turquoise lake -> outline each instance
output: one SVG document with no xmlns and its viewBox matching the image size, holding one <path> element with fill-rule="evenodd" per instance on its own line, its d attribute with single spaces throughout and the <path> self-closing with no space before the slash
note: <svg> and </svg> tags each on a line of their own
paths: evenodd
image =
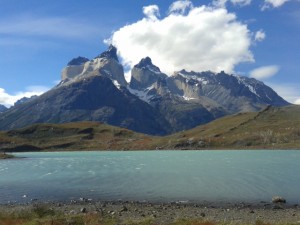
<svg viewBox="0 0 300 225">
<path fill-rule="evenodd" d="M 0 161 L 0 205 L 9 202 L 25 202 L 34 199 L 46 201 L 67 201 L 82 197 L 97 200 L 127 200 L 161 202 L 178 201 L 201 202 L 205 201 L 212 202 L 243 202 L 254 203 L 262 201 L 270 202 L 272 196 L 277 195 L 283 196 L 291 204 L 300 203 L 300 151 L 142 151 L 119 152 L 62 152 L 40 153 L 16 153 L 15 155 L 26 158 Z"/>
</svg>

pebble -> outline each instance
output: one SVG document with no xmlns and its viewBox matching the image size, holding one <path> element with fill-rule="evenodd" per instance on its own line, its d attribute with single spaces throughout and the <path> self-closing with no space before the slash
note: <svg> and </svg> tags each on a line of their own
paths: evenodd
<svg viewBox="0 0 300 225">
<path fill-rule="evenodd" d="M 76 214 L 76 211 L 75 210 L 71 210 L 69 213 L 70 214 L 74 214 L 72 215 Z"/>
<path fill-rule="evenodd" d="M 274 210 L 279 210 L 284 209 L 282 206 L 278 205 L 275 205 L 271 208 Z"/>
<path fill-rule="evenodd" d="M 125 206 L 123 206 L 121 210 L 120 211 L 120 212 L 124 212 L 128 211 L 127 207 Z"/>
<path fill-rule="evenodd" d="M 86 213 L 87 211 L 88 210 L 84 207 L 80 209 L 81 214 L 82 213 Z"/>
<path fill-rule="evenodd" d="M 87 202 L 87 199 L 82 197 L 78 199 L 82 202 Z"/>
</svg>

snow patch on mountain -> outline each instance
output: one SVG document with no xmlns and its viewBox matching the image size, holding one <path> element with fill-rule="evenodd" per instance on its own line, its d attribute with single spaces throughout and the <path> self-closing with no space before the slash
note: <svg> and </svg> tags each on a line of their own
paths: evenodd
<svg viewBox="0 0 300 225">
<path fill-rule="evenodd" d="M 245 86 L 249 89 L 249 91 L 256 95 L 256 96 L 261 97 L 256 91 L 255 84 L 251 84 L 248 79 L 249 79 L 251 78 L 246 79 L 246 77 L 242 77 L 237 75 L 234 77 L 236 77 L 240 85 L 241 84 Z M 255 82 L 258 83 L 258 81 Z M 269 96 L 268 98 L 270 99 Z"/>
<path fill-rule="evenodd" d="M 184 72 L 180 72 L 176 74 L 179 75 L 185 78 L 186 78 L 186 82 L 187 84 L 190 80 L 194 80 L 197 81 L 202 84 L 205 85 L 209 84 L 209 80 L 207 78 L 201 77 L 200 78 L 199 74 L 193 74 L 195 75 L 188 74 L 182 73 Z M 200 84 L 196 84 L 197 87 Z"/>
<path fill-rule="evenodd" d="M 131 94 L 135 95 L 136 96 L 140 99 L 145 102 L 150 103 L 151 99 L 155 96 L 150 94 L 149 95 L 150 89 L 151 91 L 154 87 L 152 84 L 151 86 L 143 90 L 141 90 L 133 89 L 128 86 L 127 87 L 127 88 Z"/>
</svg>

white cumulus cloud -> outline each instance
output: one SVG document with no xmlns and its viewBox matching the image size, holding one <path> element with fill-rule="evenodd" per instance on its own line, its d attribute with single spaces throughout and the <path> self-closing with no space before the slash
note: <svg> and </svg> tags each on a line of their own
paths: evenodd
<svg viewBox="0 0 300 225">
<path fill-rule="evenodd" d="M 261 80 L 269 78 L 275 75 L 279 70 L 280 69 L 279 66 L 275 65 L 269 65 L 271 66 L 266 66 L 260 67 L 255 69 L 250 72 L 250 77 Z"/>
<path fill-rule="evenodd" d="M 300 105 L 300 98 L 298 99 L 293 103 L 299 105 Z"/>
<path fill-rule="evenodd" d="M 143 7 L 143 12 L 145 16 L 149 19 L 153 21 L 156 21 L 157 19 L 160 15 L 159 11 L 159 7 L 156 5 L 149 5 L 151 6 L 147 6 Z"/>
<path fill-rule="evenodd" d="M 260 30 L 256 32 L 255 37 L 255 41 L 263 41 L 266 37 L 266 35 L 264 31 L 262 30 Z"/>
<path fill-rule="evenodd" d="M 35 95 L 40 95 L 50 89 L 48 87 L 40 86 L 28 86 L 25 91 L 12 94 L 7 93 L 5 89 L 1 88 L 0 89 L 0 104 L 5 106 L 8 107 L 12 106 L 18 100 L 24 97 L 26 97 L 28 98 Z"/>
<path fill-rule="evenodd" d="M 276 8 L 281 6 L 285 3 L 291 0 L 265 0 L 263 6 L 262 5 L 262 10 L 264 10 L 268 8 L 272 7 Z"/>
<path fill-rule="evenodd" d="M 252 0 L 215 0 L 211 3 L 215 6 L 218 7 L 225 7 L 227 2 L 231 2 L 234 5 L 243 6 L 250 5 Z"/>
<path fill-rule="evenodd" d="M 183 14 L 189 9 L 193 8 L 193 5 L 191 1 L 187 0 L 182 0 L 180 1 L 175 1 L 174 4 L 173 2 L 169 8 L 169 13 L 176 13 Z"/>
<path fill-rule="evenodd" d="M 236 5 L 247 6 L 245 5 L 250 5 L 251 4 L 251 0 L 231 0 L 232 3 Z"/>
<path fill-rule="evenodd" d="M 251 45 L 251 33 L 248 29 L 246 24 L 238 21 L 235 14 L 229 13 L 226 9 L 206 6 L 192 7 L 188 3 L 188 1 L 179 1 L 172 4 L 169 14 L 163 18 L 158 18 L 159 12 L 158 6 L 153 5 L 144 8 L 145 18 L 121 28 L 113 33 L 110 39 L 105 41 L 111 43 L 118 48 L 118 53 L 121 58 L 124 65 L 131 68 L 143 58 L 147 56 L 151 57 L 154 63 L 161 68 L 163 72 L 170 74 L 178 70 L 184 69 L 198 71 L 204 71 L 209 70 L 217 72 L 223 70 L 227 72 L 232 72 L 237 64 L 244 62 L 250 62 L 254 61 L 252 53 L 249 49 Z"/>
</svg>

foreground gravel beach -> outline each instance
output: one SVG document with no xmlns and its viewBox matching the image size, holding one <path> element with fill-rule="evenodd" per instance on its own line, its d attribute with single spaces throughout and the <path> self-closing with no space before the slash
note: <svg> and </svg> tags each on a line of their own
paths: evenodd
<svg viewBox="0 0 300 225">
<path fill-rule="evenodd" d="M 220 205 L 209 203 L 201 204 L 181 203 L 177 202 L 171 203 L 128 202 L 100 202 L 82 198 L 66 203 L 58 202 L 44 203 L 34 202 L 26 204 L 10 204 L 0 205 L 0 213 L 17 213 L 25 210 L 29 211 L 39 207 L 45 208 L 68 215 L 85 214 L 98 214 L 103 217 L 116 218 L 120 224 L 126 224 L 126 221 L 138 221 L 149 220 L 154 224 L 169 224 L 181 219 L 198 219 L 227 224 L 256 224 L 260 221 L 272 224 L 300 224 L 300 207 L 296 205 L 277 204 L 264 202 L 257 204 L 247 204 L 243 203 L 235 204 L 224 204 Z"/>
</svg>

